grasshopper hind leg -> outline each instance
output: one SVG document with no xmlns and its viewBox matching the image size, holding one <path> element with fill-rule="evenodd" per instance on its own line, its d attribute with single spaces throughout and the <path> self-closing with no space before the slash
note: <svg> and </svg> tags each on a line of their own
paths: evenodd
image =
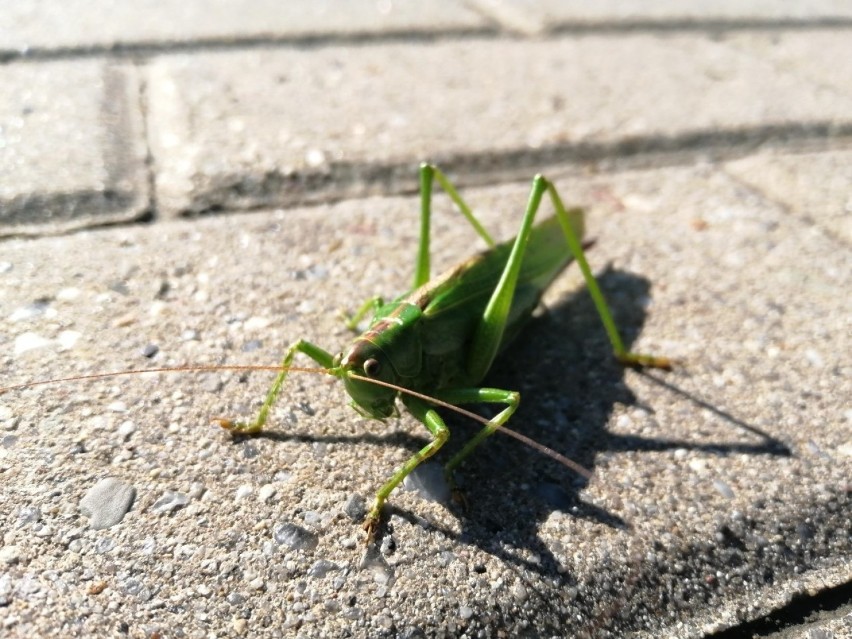
<svg viewBox="0 0 852 639">
<path fill-rule="evenodd" d="M 572 225 L 567 211 L 553 183 L 542 177 L 542 184 L 546 188 L 558 217 L 566 242 L 582 273 L 588 290 L 613 349 L 614 357 L 623 365 L 633 367 L 648 367 L 669 370 L 674 366 L 672 360 L 666 357 L 639 353 L 634 353 L 627 350 L 616 325 L 609 307 L 585 256 L 585 252 L 580 238 Z"/>
</svg>

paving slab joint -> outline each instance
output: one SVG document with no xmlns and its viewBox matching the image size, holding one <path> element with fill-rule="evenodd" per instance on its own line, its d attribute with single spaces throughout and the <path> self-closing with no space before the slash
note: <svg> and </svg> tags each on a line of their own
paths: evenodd
<svg viewBox="0 0 852 639">
<path fill-rule="evenodd" d="M 643 169 L 733 160 L 769 148 L 795 153 L 852 147 L 852 123 L 822 122 L 773 124 L 720 131 L 713 129 L 689 131 L 676 136 L 658 135 L 628 137 L 612 141 L 551 144 L 534 149 L 523 148 L 494 152 L 456 153 L 424 158 L 440 165 L 446 172 L 454 174 L 460 186 L 484 186 L 510 181 L 521 181 L 545 167 L 557 170 L 585 170 L 603 165 L 609 170 Z M 171 214 L 193 215 L 276 206 L 290 206 L 338 201 L 344 198 L 416 193 L 418 186 L 416 178 L 418 161 L 333 163 L 315 170 L 272 170 L 259 174 L 229 174 L 213 176 L 208 183 L 189 195 L 190 201 Z"/>
</svg>

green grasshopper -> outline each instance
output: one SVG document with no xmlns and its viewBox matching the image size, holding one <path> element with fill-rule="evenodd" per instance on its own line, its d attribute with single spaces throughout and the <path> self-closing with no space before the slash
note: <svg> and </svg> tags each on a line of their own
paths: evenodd
<svg viewBox="0 0 852 639">
<path fill-rule="evenodd" d="M 368 313 L 374 313 L 368 328 L 337 356 L 308 341 L 298 340 L 286 350 L 279 373 L 253 422 L 215 421 L 233 433 L 248 434 L 261 432 L 277 399 L 297 352 L 310 357 L 328 373 L 342 380 L 355 410 L 365 417 L 382 420 L 396 414 L 396 398 L 430 431 L 433 440 L 403 463 L 378 491 L 364 521 L 368 542 L 373 539 L 379 525 L 382 509 L 391 492 L 422 462 L 436 453 L 448 441 L 449 430 L 435 407 L 454 408 L 461 404 L 482 403 L 502 404 L 506 407 L 490 420 L 480 419 L 485 425 L 444 467 L 450 486 L 454 469 L 485 439 L 507 422 L 519 405 L 519 392 L 479 386 L 497 355 L 520 330 L 538 304 L 544 291 L 573 259 L 577 261 L 617 359 L 625 365 L 669 368 L 672 364 L 666 358 L 627 352 L 606 302 L 586 260 L 581 241 L 585 229 L 582 209 L 566 209 L 552 183 L 541 175 L 535 176 L 520 230 L 514 240 L 497 245 L 444 174 L 432 164 L 420 166 L 421 224 L 413 290 L 386 304 L 380 297 L 368 300 L 347 322 L 353 331 Z M 431 196 L 435 179 L 490 248 L 430 280 L 430 236 Z M 544 194 L 548 193 L 557 214 L 534 227 L 533 223 Z"/>
<path fill-rule="evenodd" d="M 374 314 L 366 331 L 357 337 L 345 351 L 335 355 L 308 341 L 298 340 L 287 348 L 281 366 L 184 366 L 94 374 L 1 387 L 1 392 L 64 381 L 93 379 L 146 372 L 221 370 L 276 370 L 278 374 L 253 422 L 238 422 L 222 418 L 213 420 L 234 434 L 256 434 L 263 429 L 289 372 L 323 372 L 341 379 L 356 411 L 365 417 L 382 420 L 396 414 L 396 398 L 430 431 L 434 439 L 396 470 L 377 493 L 364 521 L 368 542 L 373 539 L 379 526 L 382 509 L 392 491 L 422 462 L 436 453 L 449 438 L 449 431 L 436 408 L 450 409 L 483 423 L 484 427 L 451 458 L 444 468 L 448 484 L 453 486 L 453 471 L 482 441 L 499 429 L 582 473 L 588 473 L 570 460 L 516 432 L 503 427 L 518 407 L 519 392 L 479 386 L 499 352 L 516 336 L 539 303 L 543 293 L 573 258 L 577 261 L 617 359 L 625 365 L 671 368 L 668 358 L 627 352 L 609 309 L 585 257 L 583 248 L 584 216 L 582 209 L 566 209 L 552 183 L 541 175 L 535 176 L 520 229 L 515 239 L 497 245 L 444 174 L 432 164 L 422 164 L 420 169 L 421 227 L 413 290 L 391 302 L 372 297 L 347 322 L 352 331 L 369 312 Z M 489 248 L 430 280 L 430 229 L 432 185 L 436 180 Z M 473 403 L 492 403 L 506 406 L 489 420 L 458 406 Z M 557 214 L 533 226 L 533 222 L 546 192 Z M 291 365 L 298 352 L 317 362 L 321 368 L 304 368 Z"/>
</svg>

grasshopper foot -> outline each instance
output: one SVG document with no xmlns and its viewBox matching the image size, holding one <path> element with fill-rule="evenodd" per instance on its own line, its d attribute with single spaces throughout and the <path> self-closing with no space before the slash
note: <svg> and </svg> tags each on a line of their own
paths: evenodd
<svg viewBox="0 0 852 639">
<path fill-rule="evenodd" d="M 470 505 L 463 491 L 459 489 L 454 487 L 452 490 L 451 495 L 452 502 L 457 506 L 462 509 L 463 512 L 468 513 Z"/>
<path fill-rule="evenodd" d="M 380 521 L 380 517 L 370 515 L 365 520 L 362 526 L 366 533 L 365 544 L 368 546 L 374 542 L 377 534 Z"/>
<path fill-rule="evenodd" d="M 626 352 L 628 353 L 616 354 L 616 357 L 620 363 L 626 366 L 638 368 L 658 368 L 664 370 L 672 370 L 676 362 L 667 357 L 636 353 Z"/>
<path fill-rule="evenodd" d="M 469 503 L 463 491 L 456 484 L 452 471 L 445 469 L 445 479 L 450 489 L 451 500 L 453 504 L 461 508 L 466 513 L 469 509 Z"/>
<path fill-rule="evenodd" d="M 254 434 L 261 431 L 262 427 L 257 424 L 253 423 L 236 422 L 227 418 L 213 418 L 211 421 L 217 424 L 224 429 L 234 434 Z"/>
<path fill-rule="evenodd" d="M 373 506 L 366 516 L 362 527 L 366 532 L 366 536 L 365 545 L 369 545 L 373 543 L 377 535 L 380 523 L 381 517 L 382 502 L 377 499 Z"/>
</svg>

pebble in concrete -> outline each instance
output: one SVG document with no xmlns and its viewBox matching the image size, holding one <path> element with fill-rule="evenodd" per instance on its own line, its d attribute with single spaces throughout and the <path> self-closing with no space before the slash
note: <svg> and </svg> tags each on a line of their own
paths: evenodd
<svg viewBox="0 0 852 639">
<path fill-rule="evenodd" d="M 450 488 L 446 480 L 443 467 L 439 464 L 434 462 L 426 462 L 415 468 L 403 481 L 403 486 L 407 490 L 416 492 L 419 496 L 427 500 L 449 505 L 451 494 Z"/>
<path fill-rule="evenodd" d="M 276 543 L 294 550 L 312 550 L 317 547 L 319 539 L 317 535 L 297 525 L 290 523 L 284 523 L 275 527 L 273 533 L 273 537 Z"/>
<path fill-rule="evenodd" d="M 136 491 L 134 487 L 116 478 L 109 477 L 101 480 L 91 488 L 81 500 L 79 506 L 82 513 L 90 518 L 90 528 L 98 530 L 111 527 L 119 523 L 130 509 L 136 496 Z"/>
</svg>

